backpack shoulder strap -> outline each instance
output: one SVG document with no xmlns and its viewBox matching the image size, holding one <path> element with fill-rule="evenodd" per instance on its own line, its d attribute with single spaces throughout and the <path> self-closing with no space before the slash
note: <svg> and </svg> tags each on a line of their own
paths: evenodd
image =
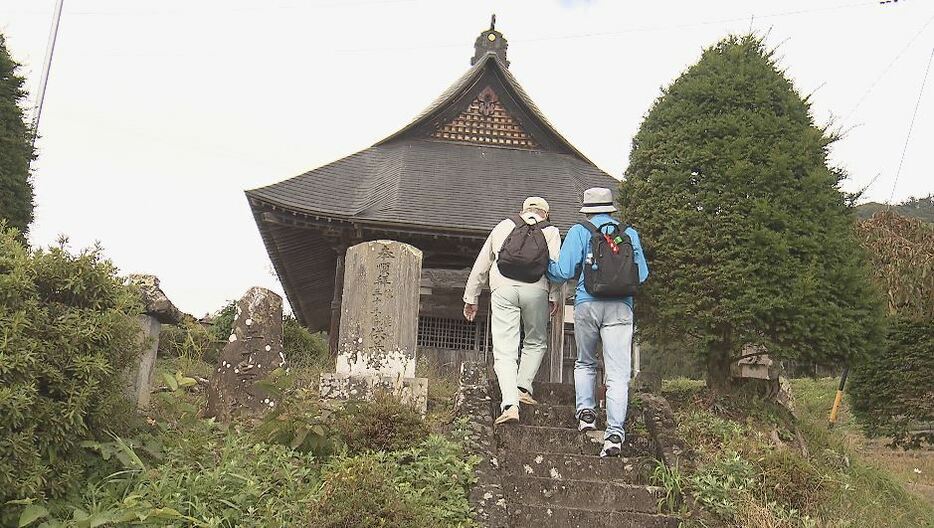
<svg viewBox="0 0 934 528">
<path fill-rule="evenodd" d="M 508 217 L 515 223 L 515 227 L 519 227 L 527 225 L 527 224 L 523 218 L 518 214 Z"/>
<path fill-rule="evenodd" d="M 587 221 L 588 222 L 580 222 L 577 224 L 584 227 L 593 235 L 600 235 L 602 234 L 599 228 L 593 225 L 591 222 Z"/>
</svg>

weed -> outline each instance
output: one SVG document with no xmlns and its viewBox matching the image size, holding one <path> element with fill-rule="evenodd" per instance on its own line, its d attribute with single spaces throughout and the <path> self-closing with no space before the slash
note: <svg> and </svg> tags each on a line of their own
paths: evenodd
<svg viewBox="0 0 934 528">
<path fill-rule="evenodd" d="M 651 484 L 661 487 L 665 490 L 665 496 L 659 500 L 659 509 L 663 511 L 673 513 L 679 511 L 682 502 L 683 482 L 681 473 L 677 467 L 669 467 L 663 461 L 655 460 L 655 466 L 650 477 Z"/>
</svg>

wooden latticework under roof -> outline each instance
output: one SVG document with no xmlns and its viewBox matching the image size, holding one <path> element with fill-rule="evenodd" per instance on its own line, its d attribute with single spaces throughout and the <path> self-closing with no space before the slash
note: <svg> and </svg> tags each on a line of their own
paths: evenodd
<svg viewBox="0 0 934 528">
<path fill-rule="evenodd" d="M 430 137 L 440 139 L 517 148 L 536 149 L 537 145 L 517 120 L 513 118 L 502 104 L 492 88 L 487 85 L 460 115 L 452 120 L 440 126 Z"/>
</svg>

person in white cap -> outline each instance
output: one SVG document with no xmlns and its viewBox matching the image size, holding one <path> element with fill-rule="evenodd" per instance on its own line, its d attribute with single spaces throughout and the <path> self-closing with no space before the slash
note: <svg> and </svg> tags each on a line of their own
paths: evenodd
<svg viewBox="0 0 934 528">
<path fill-rule="evenodd" d="M 608 296 L 606 292 L 632 291 L 648 278 L 648 270 L 638 233 L 631 227 L 623 226 L 609 214 L 616 212 L 611 190 L 606 188 L 592 188 L 584 191 L 582 212 L 587 216 L 587 223 L 576 224 L 567 232 L 558 260 L 550 262 L 547 277 L 555 283 L 562 283 L 580 275 L 576 290 L 574 322 L 577 353 L 574 374 L 578 427 L 580 431 L 596 430 L 595 393 L 597 378 L 597 344 L 602 341 L 607 390 L 606 398 L 607 420 L 601 457 L 620 456 L 625 435 L 624 426 L 628 404 L 628 387 L 631 370 L 631 349 L 633 333 L 633 300 L 631 295 Z M 602 278 L 597 278 L 598 260 L 615 269 L 603 271 Z M 614 281 L 627 283 L 617 289 Z M 618 259 L 614 264 L 610 261 L 614 256 Z M 593 245 L 598 243 L 599 249 L 595 251 Z"/>
<path fill-rule="evenodd" d="M 493 343 L 494 370 L 500 386 L 502 414 L 495 420 L 496 424 L 519 421 L 519 403 L 534 405 L 532 381 L 535 377 L 547 348 L 547 328 L 549 313 L 553 315 L 557 311 L 559 290 L 556 285 L 550 285 L 545 276 L 549 261 L 558 258 L 560 247 L 560 234 L 557 228 L 548 224 L 549 206 L 546 200 L 540 197 L 529 197 L 524 201 L 521 212 L 500 222 L 488 236 L 471 270 L 464 293 L 464 316 L 469 321 L 474 321 L 478 310 L 477 304 L 483 285 L 490 284 L 492 310 L 491 330 Z M 521 360 L 517 362 L 520 346 L 520 323 L 525 331 L 521 346 Z"/>
</svg>

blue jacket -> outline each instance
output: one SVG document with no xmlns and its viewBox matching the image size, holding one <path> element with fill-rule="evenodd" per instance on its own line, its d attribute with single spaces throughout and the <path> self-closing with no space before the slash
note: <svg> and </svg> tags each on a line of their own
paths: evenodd
<svg viewBox="0 0 934 528">
<path fill-rule="evenodd" d="M 547 273 L 548 279 L 553 282 L 562 283 L 579 276 L 576 292 L 576 305 L 597 300 L 613 300 L 603 298 L 599 299 L 595 298 L 586 291 L 584 284 L 584 278 L 581 271 L 587 255 L 590 251 L 590 244 L 591 234 L 583 225 L 575 224 L 568 232 L 561 248 L 558 261 L 550 261 Z M 628 227 L 625 231 L 632 241 L 635 262 L 638 266 L 640 283 L 647 279 L 649 272 L 648 267 L 638 234 L 632 227 Z M 619 225 L 618 221 L 614 219 L 608 214 L 597 214 L 590 220 L 592 224 L 599 227 L 608 223 Z M 633 301 L 632 297 L 618 299 L 633 307 Z"/>
</svg>

